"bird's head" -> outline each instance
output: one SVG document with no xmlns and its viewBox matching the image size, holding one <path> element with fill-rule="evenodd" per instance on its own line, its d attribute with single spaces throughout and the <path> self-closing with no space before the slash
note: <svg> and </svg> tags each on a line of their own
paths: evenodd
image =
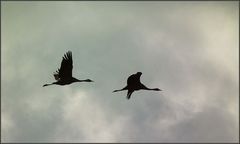
<svg viewBox="0 0 240 144">
<path fill-rule="evenodd" d="M 95 82 L 89 79 L 84 80 L 87 82 Z"/>
<path fill-rule="evenodd" d="M 154 88 L 153 90 L 158 91 L 162 91 L 162 90 L 158 88 Z"/>
</svg>

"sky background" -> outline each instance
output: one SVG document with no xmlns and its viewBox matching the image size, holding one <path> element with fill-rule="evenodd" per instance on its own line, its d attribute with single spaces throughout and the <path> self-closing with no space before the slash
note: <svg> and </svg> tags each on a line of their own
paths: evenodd
<svg viewBox="0 0 240 144">
<path fill-rule="evenodd" d="M 54 1 L 38 2 L 1 2 L 1 142 L 8 142 L 235 142 L 239 141 L 239 18 L 239 2 L 145 2 L 58 2 Z M 43 84 L 55 81 L 52 73 L 60 67 L 62 57 L 70 49 L 73 54 L 73 76 L 80 79 L 92 79 L 95 83 L 75 83 L 71 85 L 42 87 Z M 158 87 L 164 91 L 138 91 L 133 93 L 130 100 L 126 99 L 127 91 L 112 93 L 113 90 L 123 88 L 129 76 L 139 71 L 143 73 L 141 79 L 142 83 L 149 87 Z"/>
</svg>

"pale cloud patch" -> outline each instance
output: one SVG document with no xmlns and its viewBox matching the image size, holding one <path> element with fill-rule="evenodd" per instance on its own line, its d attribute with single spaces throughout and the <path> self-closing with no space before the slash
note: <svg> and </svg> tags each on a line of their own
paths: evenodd
<svg viewBox="0 0 240 144">
<path fill-rule="evenodd" d="M 94 100 L 94 96 L 83 91 L 77 91 L 69 96 L 65 96 L 65 103 L 63 106 L 63 120 L 60 127 L 56 130 L 56 133 L 54 137 L 54 142 L 63 142 L 61 141 L 68 142 L 117 142 L 119 137 L 123 132 L 125 125 L 128 120 L 128 118 L 109 113 L 110 112 L 108 109 L 104 109 L 101 104 Z M 70 94 L 65 94 L 68 95 Z"/>
</svg>

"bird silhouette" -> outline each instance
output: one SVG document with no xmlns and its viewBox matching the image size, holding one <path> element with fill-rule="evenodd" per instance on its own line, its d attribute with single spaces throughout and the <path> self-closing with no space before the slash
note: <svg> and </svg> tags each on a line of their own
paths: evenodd
<svg viewBox="0 0 240 144">
<path fill-rule="evenodd" d="M 88 79 L 84 80 L 80 80 L 73 77 L 72 76 L 73 63 L 72 56 L 72 52 L 70 51 L 68 51 L 63 57 L 61 64 L 60 70 L 59 68 L 53 75 L 55 79 L 56 80 L 58 81 L 48 84 L 44 84 L 43 87 L 51 85 L 66 85 L 76 82 L 93 82 L 92 80 Z"/>
<path fill-rule="evenodd" d="M 137 72 L 136 74 L 132 74 L 132 75 L 128 77 L 127 82 L 127 86 L 124 87 L 124 88 L 117 90 L 112 91 L 115 92 L 121 91 L 125 90 L 128 90 L 127 97 L 127 99 L 130 99 L 131 95 L 134 91 L 141 90 L 149 90 L 158 91 L 162 91 L 161 89 L 157 88 L 149 88 L 144 85 L 140 82 L 140 78 L 142 74 L 142 72 Z"/>
</svg>

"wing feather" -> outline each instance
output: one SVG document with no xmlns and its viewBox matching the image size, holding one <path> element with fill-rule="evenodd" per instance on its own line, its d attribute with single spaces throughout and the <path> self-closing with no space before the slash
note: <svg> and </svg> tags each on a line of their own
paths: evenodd
<svg viewBox="0 0 240 144">
<path fill-rule="evenodd" d="M 63 55 L 65 56 L 63 56 L 60 69 L 59 69 L 54 73 L 54 77 L 56 80 L 60 80 L 61 78 L 61 80 L 68 79 L 72 78 L 72 72 L 73 66 L 72 53 L 73 52 L 69 51 L 65 54 Z"/>
</svg>

